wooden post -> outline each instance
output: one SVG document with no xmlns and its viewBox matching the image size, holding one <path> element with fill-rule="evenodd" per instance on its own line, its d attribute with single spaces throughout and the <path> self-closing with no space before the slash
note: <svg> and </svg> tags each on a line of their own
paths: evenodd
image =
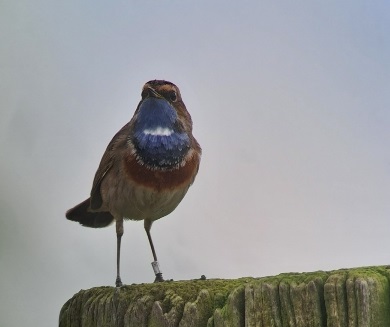
<svg viewBox="0 0 390 327">
<path fill-rule="evenodd" d="M 169 282 L 124 286 L 120 288 L 110 287 L 98 287 L 87 290 L 81 290 L 65 303 L 60 313 L 59 323 L 60 327 L 88 327 L 92 326 L 141 327 L 175 326 L 184 327 L 196 326 L 207 327 L 233 326 L 258 327 L 382 327 L 390 326 L 390 290 L 389 285 L 390 267 L 381 266 L 338 270 L 329 272 L 297 273 L 287 273 L 272 277 L 256 278 L 242 278 L 234 280 L 222 280 L 218 279 Z"/>
</svg>

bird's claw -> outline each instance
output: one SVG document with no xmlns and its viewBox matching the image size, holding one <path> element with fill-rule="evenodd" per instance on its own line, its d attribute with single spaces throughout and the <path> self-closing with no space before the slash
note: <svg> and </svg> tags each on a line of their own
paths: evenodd
<svg viewBox="0 0 390 327">
<path fill-rule="evenodd" d="M 159 282 L 164 282 L 164 280 L 161 272 L 156 274 L 156 279 L 155 277 L 154 283 Z"/>
<path fill-rule="evenodd" d="M 115 283 L 116 287 L 121 287 L 123 285 L 121 281 L 121 278 L 119 277 L 118 276 Z"/>
</svg>

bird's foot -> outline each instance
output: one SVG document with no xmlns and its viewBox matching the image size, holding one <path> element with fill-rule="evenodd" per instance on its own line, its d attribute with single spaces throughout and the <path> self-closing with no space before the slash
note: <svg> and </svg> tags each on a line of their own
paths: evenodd
<svg viewBox="0 0 390 327">
<path fill-rule="evenodd" d="M 164 282 L 164 280 L 161 272 L 159 273 L 157 273 L 155 278 L 154 283 L 160 282 Z"/>
<path fill-rule="evenodd" d="M 115 285 L 117 286 L 115 287 L 121 287 L 123 285 L 121 281 L 121 277 L 120 279 L 119 275 L 116 279 Z"/>
<path fill-rule="evenodd" d="M 157 282 L 163 282 L 164 280 L 162 276 L 162 272 L 160 270 L 159 263 L 156 261 L 155 261 L 151 263 L 156 277 L 154 282 L 156 283 Z"/>
</svg>

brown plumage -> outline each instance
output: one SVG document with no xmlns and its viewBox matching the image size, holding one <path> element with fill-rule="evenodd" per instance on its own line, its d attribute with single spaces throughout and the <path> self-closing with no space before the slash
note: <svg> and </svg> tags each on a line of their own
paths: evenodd
<svg viewBox="0 0 390 327">
<path fill-rule="evenodd" d="M 154 221 L 167 215 L 173 211 L 182 200 L 197 174 L 199 167 L 201 155 L 201 148 L 192 134 L 192 120 L 181 98 L 180 92 L 177 86 L 170 82 L 159 80 L 154 80 L 145 84 L 142 91 L 142 98 L 130 122 L 125 125 L 113 138 L 104 153 L 94 179 L 90 198 L 86 200 L 67 211 L 66 216 L 69 220 L 77 221 L 84 226 L 97 228 L 108 226 L 111 222 L 116 221 L 117 243 L 117 275 L 116 286 L 122 286 L 119 270 L 120 262 L 120 244 L 123 233 L 123 219 L 144 220 L 144 225 L 150 244 L 154 259 L 153 266 L 156 276 L 156 281 L 162 281 L 162 274 L 158 267 L 157 258 L 150 233 L 151 226 Z"/>
</svg>

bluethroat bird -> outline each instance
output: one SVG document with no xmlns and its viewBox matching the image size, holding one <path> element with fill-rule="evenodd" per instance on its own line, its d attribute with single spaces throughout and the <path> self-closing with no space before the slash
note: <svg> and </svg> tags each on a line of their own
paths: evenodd
<svg viewBox="0 0 390 327">
<path fill-rule="evenodd" d="M 106 227 L 115 220 L 117 239 L 117 270 L 116 287 L 122 286 L 120 274 L 120 258 L 121 238 L 124 232 L 123 225 L 123 219 L 138 220 L 143 220 L 145 229 L 154 259 L 152 265 L 155 275 L 155 282 L 163 281 L 150 231 L 153 222 L 169 214 L 178 206 L 196 177 L 199 167 L 201 156 L 201 148 L 192 134 L 192 119 L 184 104 L 178 87 L 173 83 L 162 80 L 154 80 L 146 83 L 142 89 L 141 100 L 132 118 L 113 138 L 106 149 L 94 178 L 90 197 L 66 212 L 67 219 L 78 222 L 84 226 L 96 228 Z"/>
</svg>

